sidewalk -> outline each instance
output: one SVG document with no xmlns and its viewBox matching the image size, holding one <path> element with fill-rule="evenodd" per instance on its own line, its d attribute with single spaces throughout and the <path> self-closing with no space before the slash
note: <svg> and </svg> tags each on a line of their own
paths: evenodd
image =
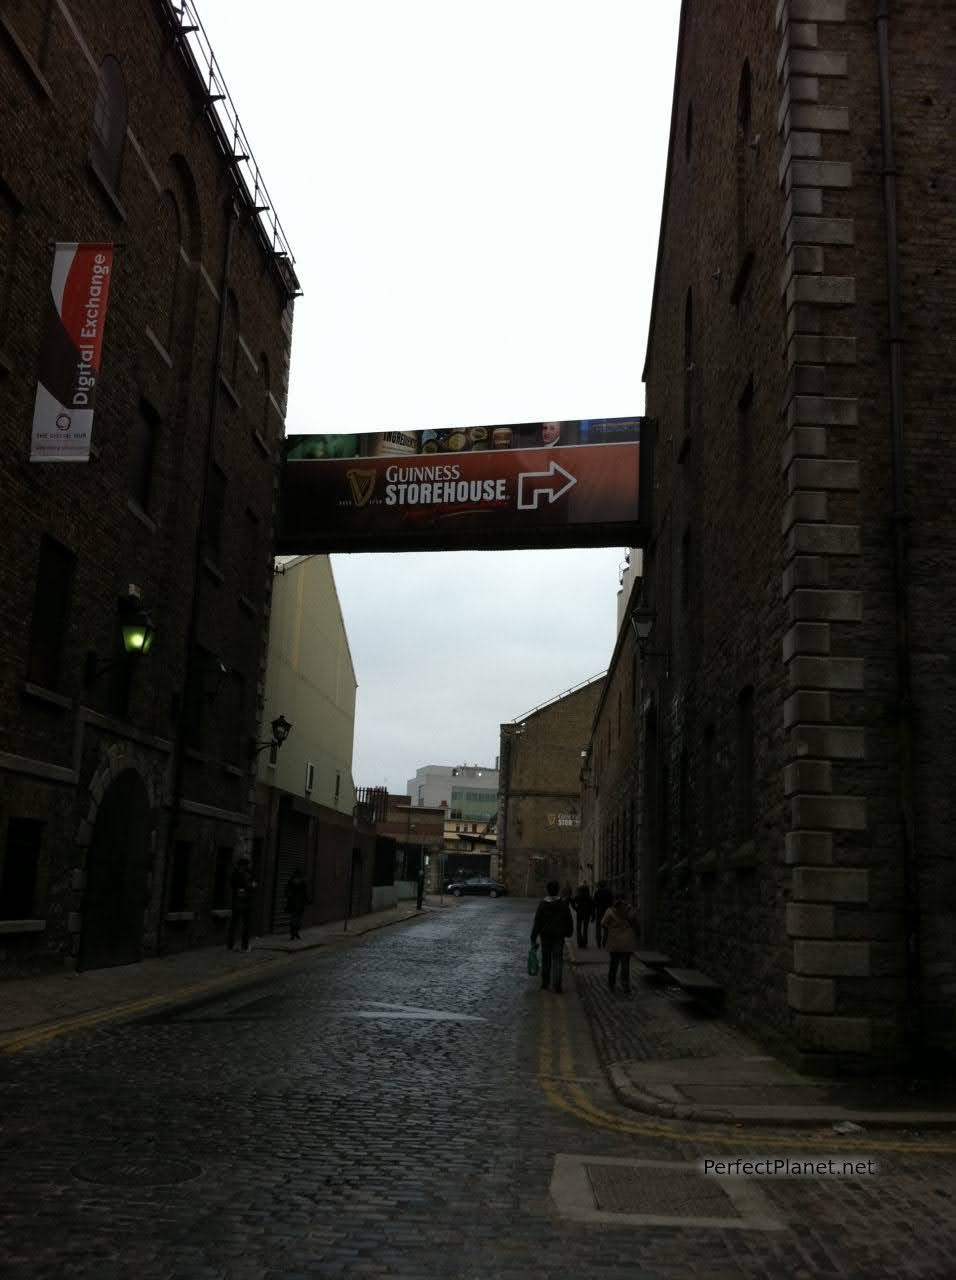
<svg viewBox="0 0 956 1280">
<path fill-rule="evenodd" d="M 573 939 L 567 944 L 576 986 L 594 1035 L 596 1047 L 617 1098 L 625 1105 L 653 1115 L 723 1124 L 829 1126 L 848 1124 L 869 1128 L 956 1128 L 956 1084 L 942 1081 L 913 1090 L 897 1080 L 837 1080 L 800 1075 L 720 1017 L 705 1014 L 680 998 L 640 963 L 632 959 L 632 995 L 607 990 L 607 952 L 592 946 L 580 951 Z"/>
<path fill-rule="evenodd" d="M 63 1034 L 110 1021 L 127 1020 L 263 979 L 294 964 L 296 954 L 322 947 L 341 947 L 365 933 L 416 918 L 423 919 L 442 906 L 437 897 L 426 897 L 423 911 L 417 912 L 414 902 L 402 902 L 392 909 L 351 918 L 346 932 L 343 920 L 303 929 L 301 941 L 292 942 L 286 935 L 270 935 L 253 939 L 250 952 L 229 952 L 223 945 L 206 947 L 123 966 L 0 982 L 0 1056 L 39 1044 Z"/>
</svg>

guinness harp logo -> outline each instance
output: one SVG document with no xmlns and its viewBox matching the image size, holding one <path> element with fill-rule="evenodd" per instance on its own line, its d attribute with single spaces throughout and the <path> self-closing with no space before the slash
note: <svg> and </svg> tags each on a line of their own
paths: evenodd
<svg viewBox="0 0 956 1280">
<path fill-rule="evenodd" d="M 361 507 L 367 505 L 371 498 L 374 491 L 377 472 L 373 470 L 366 470 L 350 469 L 346 473 L 355 507 Z"/>
</svg>

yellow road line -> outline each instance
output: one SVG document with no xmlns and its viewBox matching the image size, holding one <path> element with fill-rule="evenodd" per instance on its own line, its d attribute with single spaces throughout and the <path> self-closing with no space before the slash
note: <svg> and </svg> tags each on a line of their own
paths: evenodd
<svg viewBox="0 0 956 1280">
<path fill-rule="evenodd" d="M 628 1136 L 664 1139 L 680 1143 L 704 1143 L 741 1149 L 746 1146 L 766 1146 L 791 1149 L 838 1148 L 842 1151 L 881 1151 L 902 1154 L 931 1155 L 956 1153 L 956 1140 L 903 1139 L 888 1137 L 846 1138 L 833 1134 L 809 1134 L 794 1130 L 782 1131 L 740 1126 L 732 1131 L 682 1127 L 686 1122 L 659 1120 L 638 1120 L 608 1112 L 590 1100 L 575 1079 L 576 1075 L 565 1007 L 561 1004 L 557 1014 L 552 1016 L 554 1001 L 545 1006 L 539 1061 L 539 1085 L 551 1105 L 592 1126 Z M 559 1069 L 556 1077 L 550 1069 L 557 1038 Z M 553 1082 L 561 1079 L 561 1088 Z"/>
<path fill-rule="evenodd" d="M 230 973 L 120 1005 L 92 1011 L 38 1027 L 0 1045 L 0 1054 L 12 1055 L 26 1048 L 45 1043 L 68 1033 L 128 1017 L 170 1004 L 176 1004 L 189 997 L 220 989 L 247 983 L 252 976 L 278 962 L 279 956 L 259 964 L 253 969 Z"/>
</svg>

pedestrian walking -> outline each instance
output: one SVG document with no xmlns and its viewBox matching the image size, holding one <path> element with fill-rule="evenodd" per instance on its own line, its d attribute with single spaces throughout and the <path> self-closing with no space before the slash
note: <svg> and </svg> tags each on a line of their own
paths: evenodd
<svg viewBox="0 0 956 1280">
<path fill-rule="evenodd" d="M 593 902 L 595 925 L 595 942 L 598 947 L 606 947 L 607 939 L 607 931 L 603 924 L 604 915 L 613 904 L 613 896 L 605 880 L 601 880 L 593 896 Z"/>
<path fill-rule="evenodd" d="M 227 949 L 234 950 L 237 931 L 241 932 L 241 947 L 244 952 L 250 951 L 250 932 L 254 894 L 258 884 L 253 877 L 252 863 L 248 855 L 243 855 L 239 859 L 231 875 L 230 882 L 232 901 L 232 907 L 227 936 Z"/>
<path fill-rule="evenodd" d="M 285 904 L 289 917 L 290 940 L 301 940 L 301 928 L 305 910 L 311 901 L 307 886 L 301 868 L 296 868 L 286 885 L 285 894 Z"/>
<path fill-rule="evenodd" d="M 579 887 L 578 891 L 573 901 L 577 925 L 576 941 L 579 948 L 587 948 L 590 922 L 594 913 L 594 904 L 589 888 L 586 884 Z"/>
<path fill-rule="evenodd" d="M 574 933 L 574 923 L 568 901 L 560 894 L 558 881 L 549 881 L 546 886 L 547 896 L 538 904 L 531 932 L 531 944 L 536 945 L 541 939 L 541 963 L 540 970 L 542 991 L 552 988 L 555 993 L 562 993 L 564 940 Z"/>
<path fill-rule="evenodd" d="M 607 947 L 609 952 L 608 985 L 610 990 L 614 992 L 618 970 L 620 969 L 622 990 L 626 994 L 630 994 L 630 961 L 637 939 L 637 928 L 635 911 L 621 898 L 617 898 L 601 920 L 607 931 Z"/>
<path fill-rule="evenodd" d="M 422 910 L 425 887 L 425 873 L 424 862 L 419 867 L 417 879 L 417 890 L 416 911 Z"/>
</svg>

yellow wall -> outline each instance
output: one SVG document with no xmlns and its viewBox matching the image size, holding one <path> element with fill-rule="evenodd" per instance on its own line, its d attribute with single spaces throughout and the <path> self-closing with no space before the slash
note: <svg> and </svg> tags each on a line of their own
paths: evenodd
<svg viewBox="0 0 956 1280">
<path fill-rule="evenodd" d="M 269 739 L 271 721 L 281 713 L 294 727 L 278 754 L 275 767 L 270 766 L 268 749 L 259 754 L 259 778 L 267 784 L 351 815 L 355 789 L 351 774 L 356 690 L 356 681 L 329 557 L 317 555 L 292 559 L 274 579 L 264 708 L 259 741 Z M 309 761 L 315 766 L 312 792 L 306 792 L 306 771 Z M 337 772 L 340 779 L 338 800 L 335 794 Z"/>
</svg>

